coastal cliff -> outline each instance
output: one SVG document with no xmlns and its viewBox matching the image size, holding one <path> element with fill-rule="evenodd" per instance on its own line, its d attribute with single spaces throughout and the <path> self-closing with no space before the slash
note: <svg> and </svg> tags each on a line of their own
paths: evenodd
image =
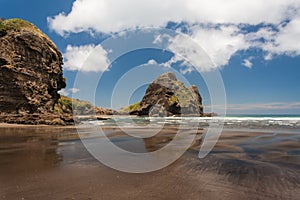
<svg viewBox="0 0 300 200">
<path fill-rule="evenodd" d="M 62 55 L 54 43 L 43 33 L 35 26 L 31 23 L 20 19 L 12 19 L 6 20 L 0 19 L 0 122 L 26 124 L 68 125 L 74 124 L 73 113 L 74 108 L 78 115 L 89 115 L 93 114 L 100 115 L 112 115 L 115 111 L 108 109 L 96 107 L 89 102 L 73 99 L 59 95 L 58 91 L 66 87 L 62 66 L 63 62 Z"/>
<path fill-rule="evenodd" d="M 89 102 L 72 99 L 61 95 L 57 92 L 66 87 L 62 69 L 63 61 L 62 55 L 54 43 L 43 33 L 35 26 L 29 22 L 19 19 L 12 19 L 6 20 L 0 19 L 0 122 L 26 124 L 70 125 L 75 123 L 72 116 L 74 107 L 78 115 L 89 115 L 93 114 L 100 115 L 112 115 L 115 111 L 108 109 L 96 107 Z"/>
<path fill-rule="evenodd" d="M 59 96 L 58 91 L 66 86 L 62 71 L 62 55 L 52 41 L 34 25 L 26 21 L 18 19 L 3 20 L 0 25 L 0 109 L 0 113 L 11 114 L 22 114 L 45 113 L 50 113 L 54 111 L 54 105 L 58 102 Z"/>
<path fill-rule="evenodd" d="M 187 87 L 181 82 L 176 78 L 175 74 L 171 72 L 167 72 L 160 76 L 149 85 L 143 98 L 141 102 L 139 102 L 121 110 L 123 112 L 127 112 L 132 115 L 147 116 L 174 116 L 172 115 L 181 116 L 202 116 L 203 114 L 202 98 L 196 86 Z"/>
</svg>

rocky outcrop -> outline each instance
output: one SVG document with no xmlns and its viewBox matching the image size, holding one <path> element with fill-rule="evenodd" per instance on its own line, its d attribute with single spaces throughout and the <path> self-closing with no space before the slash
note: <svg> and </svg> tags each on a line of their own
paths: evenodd
<svg viewBox="0 0 300 200">
<path fill-rule="evenodd" d="M 59 96 L 58 91 L 65 87 L 65 83 L 62 72 L 62 56 L 51 40 L 31 23 L 18 19 L 3 20 L 0 26 L 0 102 L 0 112 L 2 113 L 25 114 L 53 112 L 54 105 L 58 102 Z"/>
<path fill-rule="evenodd" d="M 14 119 L 29 117 L 34 118 L 39 114 L 47 116 L 54 113 L 54 106 L 60 97 L 58 91 L 66 86 L 62 71 L 62 55 L 52 41 L 34 25 L 26 21 L 19 19 L 11 19 L 0 22 L 0 113 L 2 121 L 6 121 L 3 116 L 8 116 L 5 118 L 11 118 L 12 124 Z M 54 116 L 49 119 L 55 118 Z M 56 116 L 56 118 L 62 118 Z"/>
<path fill-rule="evenodd" d="M 34 25 L 26 21 L 19 19 L 4 20 L 0 18 L 0 122 L 11 123 L 28 124 L 69 125 L 74 124 L 73 113 L 77 115 L 110 115 L 118 113 L 110 109 L 99 108 L 86 101 L 74 99 L 59 95 L 57 92 L 66 86 L 62 71 L 62 55 L 52 41 Z"/>
<path fill-rule="evenodd" d="M 176 78 L 175 74 L 168 72 L 160 76 L 149 85 L 143 98 L 141 102 L 137 104 L 134 104 L 135 110 L 130 110 L 130 114 L 143 116 L 147 115 L 152 116 L 170 116 L 174 115 L 179 116 L 199 116 L 203 115 L 202 99 L 198 90 L 197 86 L 192 86 L 188 88 L 181 82 Z"/>
<path fill-rule="evenodd" d="M 102 108 L 94 106 L 93 104 L 87 101 L 80 100 L 71 98 L 65 96 L 61 96 L 54 108 L 55 112 L 58 113 L 66 113 L 78 115 L 110 115 L 117 114 L 117 112 L 111 109 Z"/>
</svg>

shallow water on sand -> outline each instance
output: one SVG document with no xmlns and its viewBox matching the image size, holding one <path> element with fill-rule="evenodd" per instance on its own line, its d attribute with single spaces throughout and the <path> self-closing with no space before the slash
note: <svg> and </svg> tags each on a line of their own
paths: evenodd
<svg viewBox="0 0 300 200">
<path fill-rule="evenodd" d="M 71 128 L 39 127 L 1 127 L 0 132 L 0 199 L 298 199 L 300 195 L 300 132 L 296 130 L 273 130 L 269 129 L 251 130 L 225 129 L 213 150 L 206 158 L 199 159 L 198 154 L 201 137 L 205 131 L 200 129 L 195 141 L 191 147 L 181 158 L 171 165 L 159 171 L 143 174 L 132 174 L 120 172 L 109 168 L 100 163 L 90 155 L 81 142 L 75 129 Z M 125 134 L 119 128 L 108 126 L 103 128 L 105 132 L 115 144 L 124 149 L 134 152 L 150 152 L 159 149 L 172 140 L 177 131 L 177 127 L 171 125 L 163 128 L 157 136 L 146 139 L 134 139 Z M 84 137 L 93 140 L 99 136 L 87 130 Z M 143 135 L 147 129 L 135 129 L 131 127 L 126 128 Z"/>
</svg>

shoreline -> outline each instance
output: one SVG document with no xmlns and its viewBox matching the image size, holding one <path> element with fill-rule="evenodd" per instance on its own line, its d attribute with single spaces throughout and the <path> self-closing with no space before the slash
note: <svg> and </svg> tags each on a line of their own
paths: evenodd
<svg viewBox="0 0 300 200">
<path fill-rule="evenodd" d="M 34 127 L 39 128 L 56 128 L 58 129 L 65 128 L 67 129 L 76 128 L 75 125 L 65 125 L 67 126 L 60 125 L 52 125 L 40 124 L 36 125 L 28 124 L 24 124 L 8 123 L 0 123 L 0 128 L 36 128 Z"/>
</svg>

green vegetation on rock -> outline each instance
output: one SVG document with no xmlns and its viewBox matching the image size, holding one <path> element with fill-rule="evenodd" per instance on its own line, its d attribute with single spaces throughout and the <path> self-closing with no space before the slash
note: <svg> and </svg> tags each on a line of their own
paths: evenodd
<svg viewBox="0 0 300 200">
<path fill-rule="evenodd" d="M 27 21 L 21 19 L 15 18 L 11 19 L 10 19 L 2 21 L 0 25 L 0 31 L 15 31 L 19 32 L 23 30 L 27 30 L 35 32 L 41 33 L 41 31 L 31 23 Z"/>
<path fill-rule="evenodd" d="M 77 115 L 78 114 L 92 114 L 94 111 L 95 113 L 94 109 L 95 107 L 90 102 L 86 101 L 79 100 L 77 99 L 73 99 L 65 96 L 61 96 L 54 108 L 55 112 L 63 113 L 61 112 L 67 113 L 71 113 L 73 112 L 73 108 Z"/>
<path fill-rule="evenodd" d="M 111 115 L 115 112 L 111 109 L 99 108 L 95 106 L 91 103 L 87 101 L 76 99 L 71 98 L 64 96 L 61 95 L 61 96 L 54 108 L 54 111 L 58 113 L 73 113 L 77 115 L 95 115 L 93 114 L 102 115 Z"/>
<path fill-rule="evenodd" d="M 185 106 L 189 105 L 190 101 L 193 98 L 191 98 L 193 95 L 191 91 L 184 86 L 182 86 L 177 92 L 176 90 L 175 97 L 177 99 L 176 103 L 177 102 L 182 106 L 184 107 Z M 173 99 L 175 100 L 174 97 Z"/>
<path fill-rule="evenodd" d="M 169 104 L 171 105 L 177 102 L 178 102 L 178 97 L 177 99 L 176 95 L 172 95 L 169 99 Z"/>
<path fill-rule="evenodd" d="M 72 109 L 72 104 L 68 99 L 67 97 L 63 96 L 61 96 L 57 103 L 58 104 L 55 104 L 54 108 L 54 112 L 61 113 L 71 113 Z"/>
<path fill-rule="evenodd" d="M 136 102 L 136 103 L 130 105 L 126 107 L 121 108 L 120 111 L 122 113 L 130 113 L 130 112 L 138 110 L 140 107 L 140 102 Z"/>
<path fill-rule="evenodd" d="M 33 24 L 27 21 L 17 18 L 11 18 L 13 19 L 9 19 L 1 21 L 0 22 L 0 36 L 3 35 L 4 35 L 8 32 L 12 31 L 17 32 L 21 32 L 26 31 L 34 34 L 40 37 L 45 38 L 53 45 L 51 46 L 55 46 L 55 44 L 50 40 L 46 34 L 45 34 L 38 28 Z"/>
</svg>

